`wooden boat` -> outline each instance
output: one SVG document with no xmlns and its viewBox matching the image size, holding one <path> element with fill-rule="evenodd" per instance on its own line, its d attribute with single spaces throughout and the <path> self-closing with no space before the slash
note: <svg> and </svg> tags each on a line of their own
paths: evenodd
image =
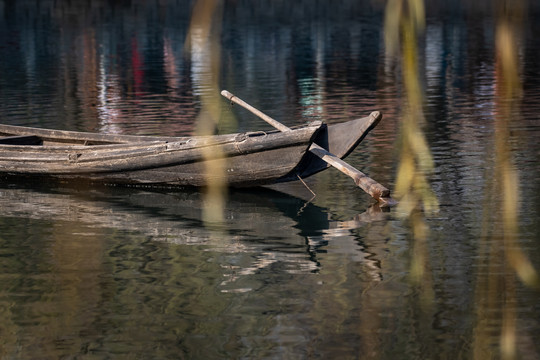
<svg viewBox="0 0 540 360">
<path fill-rule="evenodd" d="M 321 122 L 314 122 L 287 132 L 271 131 L 267 132 L 261 131 L 202 137 L 174 137 L 118 135 L 65 131 L 7 125 L 0 125 L 0 177 L 22 180 L 34 180 L 49 179 L 72 182 L 85 181 L 94 183 L 160 186 L 205 186 L 209 176 L 216 177 L 233 187 L 255 186 L 297 180 L 326 169 L 329 165 L 307 150 L 315 143 L 341 158 L 346 157 L 381 119 L 380 112 L 373 112 L 370 116 L 337 124 L 327 125 Z M 225 171 L 208 175 L 206 169 L 210 169 L 226 157 Z"/>
</svg>

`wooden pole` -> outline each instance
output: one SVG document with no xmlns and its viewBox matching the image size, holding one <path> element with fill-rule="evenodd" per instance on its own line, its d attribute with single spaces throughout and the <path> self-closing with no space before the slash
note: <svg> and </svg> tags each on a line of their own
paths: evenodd
<svg viewBox="0 0 540 360">
<path fill-rule="evenodd" d="M 259 117 L 277 129 L 283 132 L 290 131 L 291 129 L 265 114 L 242 100 L 226 90 L 221 91 L 221 95 L 225 97 L 231 101 L 243 107 Z"/>
<path fill-rule="evenodd" d="M 352 178 L 355 184 L 375 199 L 382 202 L 387 203 L 391 202 L 390 195 L 390 190 L 379 183 L 372 179 L 362 172 L 349 164 L 335 155 L 329 152 L 317 144 L 313 143 L 308 150 L 323 160 L 343 173 Z"/>
<path fill-rule="evenodd" d="M 389 190 L 346 162 L 317 144 L 313 143 L 308 150 L 312 153 L 340 171 L 352 178 L 357 186 L 358 186 L 375 199 L 380 202 L 387 205 L 393 205 L 397 202 L 391 198 Z M 282 132 L 291 130 L 291 129 L 253 107 L 234 95 L 224 89 L 221 94 L 231 101 L 245 108 Z"/>
</svg>

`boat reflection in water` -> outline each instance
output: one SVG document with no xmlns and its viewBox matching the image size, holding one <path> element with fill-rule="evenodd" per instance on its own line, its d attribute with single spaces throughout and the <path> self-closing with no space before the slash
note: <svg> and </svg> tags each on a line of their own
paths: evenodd
<svg viewBox="0 0 540 360">
<path fill-rule="evenodd" d="M 63 187 L 15 187 L 8 184 L 0 184 L 0 217 L 51 221 L 55 223 L 69 223 L 91 229 L 111 229 L 140 234 L 153 241 L 170 244 L 200 246 L 205 251 L 212 251 L 229 255 L 250 253 L 249 263 L 244 256 L 236 265 L 229 261 L 223 267 L 221 292 L 246 292 L 253 289 L 235 286 L 235 281 L 242 277 L 279 264 L 280 271 L 292 274 L 318 272 L 321 266 L 317 254 L 321 252 L 354 253 L 355 260 L 363 262 L 371 280 L 381 280 L 380 267 L 371 254 L 364 251 L 351 230 L 386 218 L 386 214 L 375 204 L 362 213 L 347 221 L 336 221 L 331 219 L 331 214 L 309 201 L 267 188 L 237 191 L 231 193 L 224 209 L 225 223 L 206 224 L 202 218 L 203 203 L 201 193 L 193 190 L 146 189 L 116 187 L 112 188 L 102 187 L 83 188 Z M 74 241 L 78 241 L 74 232 Z"/>
</svg>

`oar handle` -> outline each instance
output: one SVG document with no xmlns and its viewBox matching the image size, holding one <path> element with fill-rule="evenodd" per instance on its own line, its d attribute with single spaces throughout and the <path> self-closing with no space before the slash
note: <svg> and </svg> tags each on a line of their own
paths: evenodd
<svg viewBox="0 0 540 360">
<path fill-rule="evenodd" d="M 291 129 L 265 114 L 242 100 L 226 90 L 221 91 L 221 95 L 225 97 L 232 102 L 237 104 L 245 108 L 265 121 L 277 129 L 283 132 L 290 131 Z"/>
<path fill-rule="evenodd" d="M 387 205 L 394 205 L 395 203 L 390 194 L 390 190 L 379 183 L 372 179 L 362 172 L 328 151 L 317 144 L 314 143 L 310 146 L 309 151 L 340 171 L 352 178 L 355 184 L 376 200 Z"/>
</svg>

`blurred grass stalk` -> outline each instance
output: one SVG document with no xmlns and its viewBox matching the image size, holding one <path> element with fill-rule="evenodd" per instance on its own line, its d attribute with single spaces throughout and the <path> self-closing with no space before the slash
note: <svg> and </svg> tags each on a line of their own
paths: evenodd
<svg viewBox="0 0 540 360">
<path fill-rule="evenodd" d="M 197 87 L 201 90 L 201 102 L 202 108 L 197 120 L 196 135 L 214 135 L 220 120 L 221 112 L 221 102 L 219 84 L 221 47 L 220 42 L 222 11 L 222 2 L 218 0 L 197 0 L 194 5 L 192 13 L 190 26 L 187 37 L 185 50 L 191 57 L 192 66 L 196 67 L 199 75 Z M 208 153 L 210 147 L 203 147 L 203 155 L 204 159 L 218 158 L 211 161 L 205 161 L 206 185 L 203 200 L 203 212 L 202 216 L 205 223 L 222 223 L 224 219 L 224 209 L 227 196 L 227 184 L 223 181 L 226 170 L 226 157 L 213 147 L 213 153 Z M 210 143 L 212 138 L 207 138 Z"/>
<path fill-rule="evenodd" d="M 490 176 L 486 192 L 480 250 L 481 263 L 479 268 L 485 267 L 487 271 L 478 273 L 476 288 L 477 325 L 474 331 L 473 352 L 474 358 L 483 359 L 487 356 L 491 358 L 514 359 L 519 357 L 517 344 L 520 337 L 516 312 L 517 304 L 515 274 L 526 286 L 539 287 L 538 275 L 521 248 L 519 242 L 519 177 L 513 162 L 512 150 L 510 146 L 510 122 L 519 118 L 519 106 L 522 95 L 522 88 L 520 76 L 520 68 L 519 49 L 525 12 L 525 2 L 521 0 L 498 0 L 495 40 L 496 64 L 495 73 L 496 95 L 495 102 L 494 147 L 495 157 L 494 176 Z M 500 356 L 494 354 L 492 345 L 493 323 L 497 323 L 499 313 L 501 324 L 499 343 Z M 491 223 L 500 224 L 502 219 L 502 229 L 493 227 Z M 501 202 L 492 201 L 500 196 Z"/>
<path fill-rule="evenodd" d="M 428 179 L 429 174 L 433 171 L 434 165 L 431 153 L 422 129 L 425 122 L 423 107 L 424 98 L 418 66 L 418 37 L 424 31 L 425 23 L 424 5 L 423 0 L 388 0 L 385 17 L 385 40 L 388 56 L 397 55 L 401 58 L 402 79 L 405 92 L 400 138 L 400 156 L 395 191 L 396 196 L 400 202 L 396 210 L 399 215 L 410 221 L 414 240 L 411 263 L 411 278 L 416 285 L 423 287 L 422 295 L 424 304 L 430 304 L 433 296 L 431 285 L 431 276 L 425 271 L 428 267 L 428 250 L 426 242 L 429 235 L 429 229 L 425 221 L 424 214 L 432 214 L 438 210 L 438 201 L 431 188 Z"/>
<path fill-rule="evenodd" d="M 496 179 L 499 183 L 503 196 L 502 208 L 506 256 L 510 265 L 522 281 L 529 286 L 539 286 L 538 275 L 525 255 L 517 242 L 519 231 L 518 210 L 520 201 L 519 196 L 519 177 L 513 162 L 512 150 L 509 145 L 509 122 L 519 117 L 519 105 L 522 94 L 522 87 L 519 73 L 520 63 L 518 46 L 521 42 L 521 27 L 524 20 L 524 2 L 520 0 L 501 0 L 500 5 L 496 33 L 497 76 L 499 84 L 497 88 L 497 110 L 495 128 Z"/>
</svg>

